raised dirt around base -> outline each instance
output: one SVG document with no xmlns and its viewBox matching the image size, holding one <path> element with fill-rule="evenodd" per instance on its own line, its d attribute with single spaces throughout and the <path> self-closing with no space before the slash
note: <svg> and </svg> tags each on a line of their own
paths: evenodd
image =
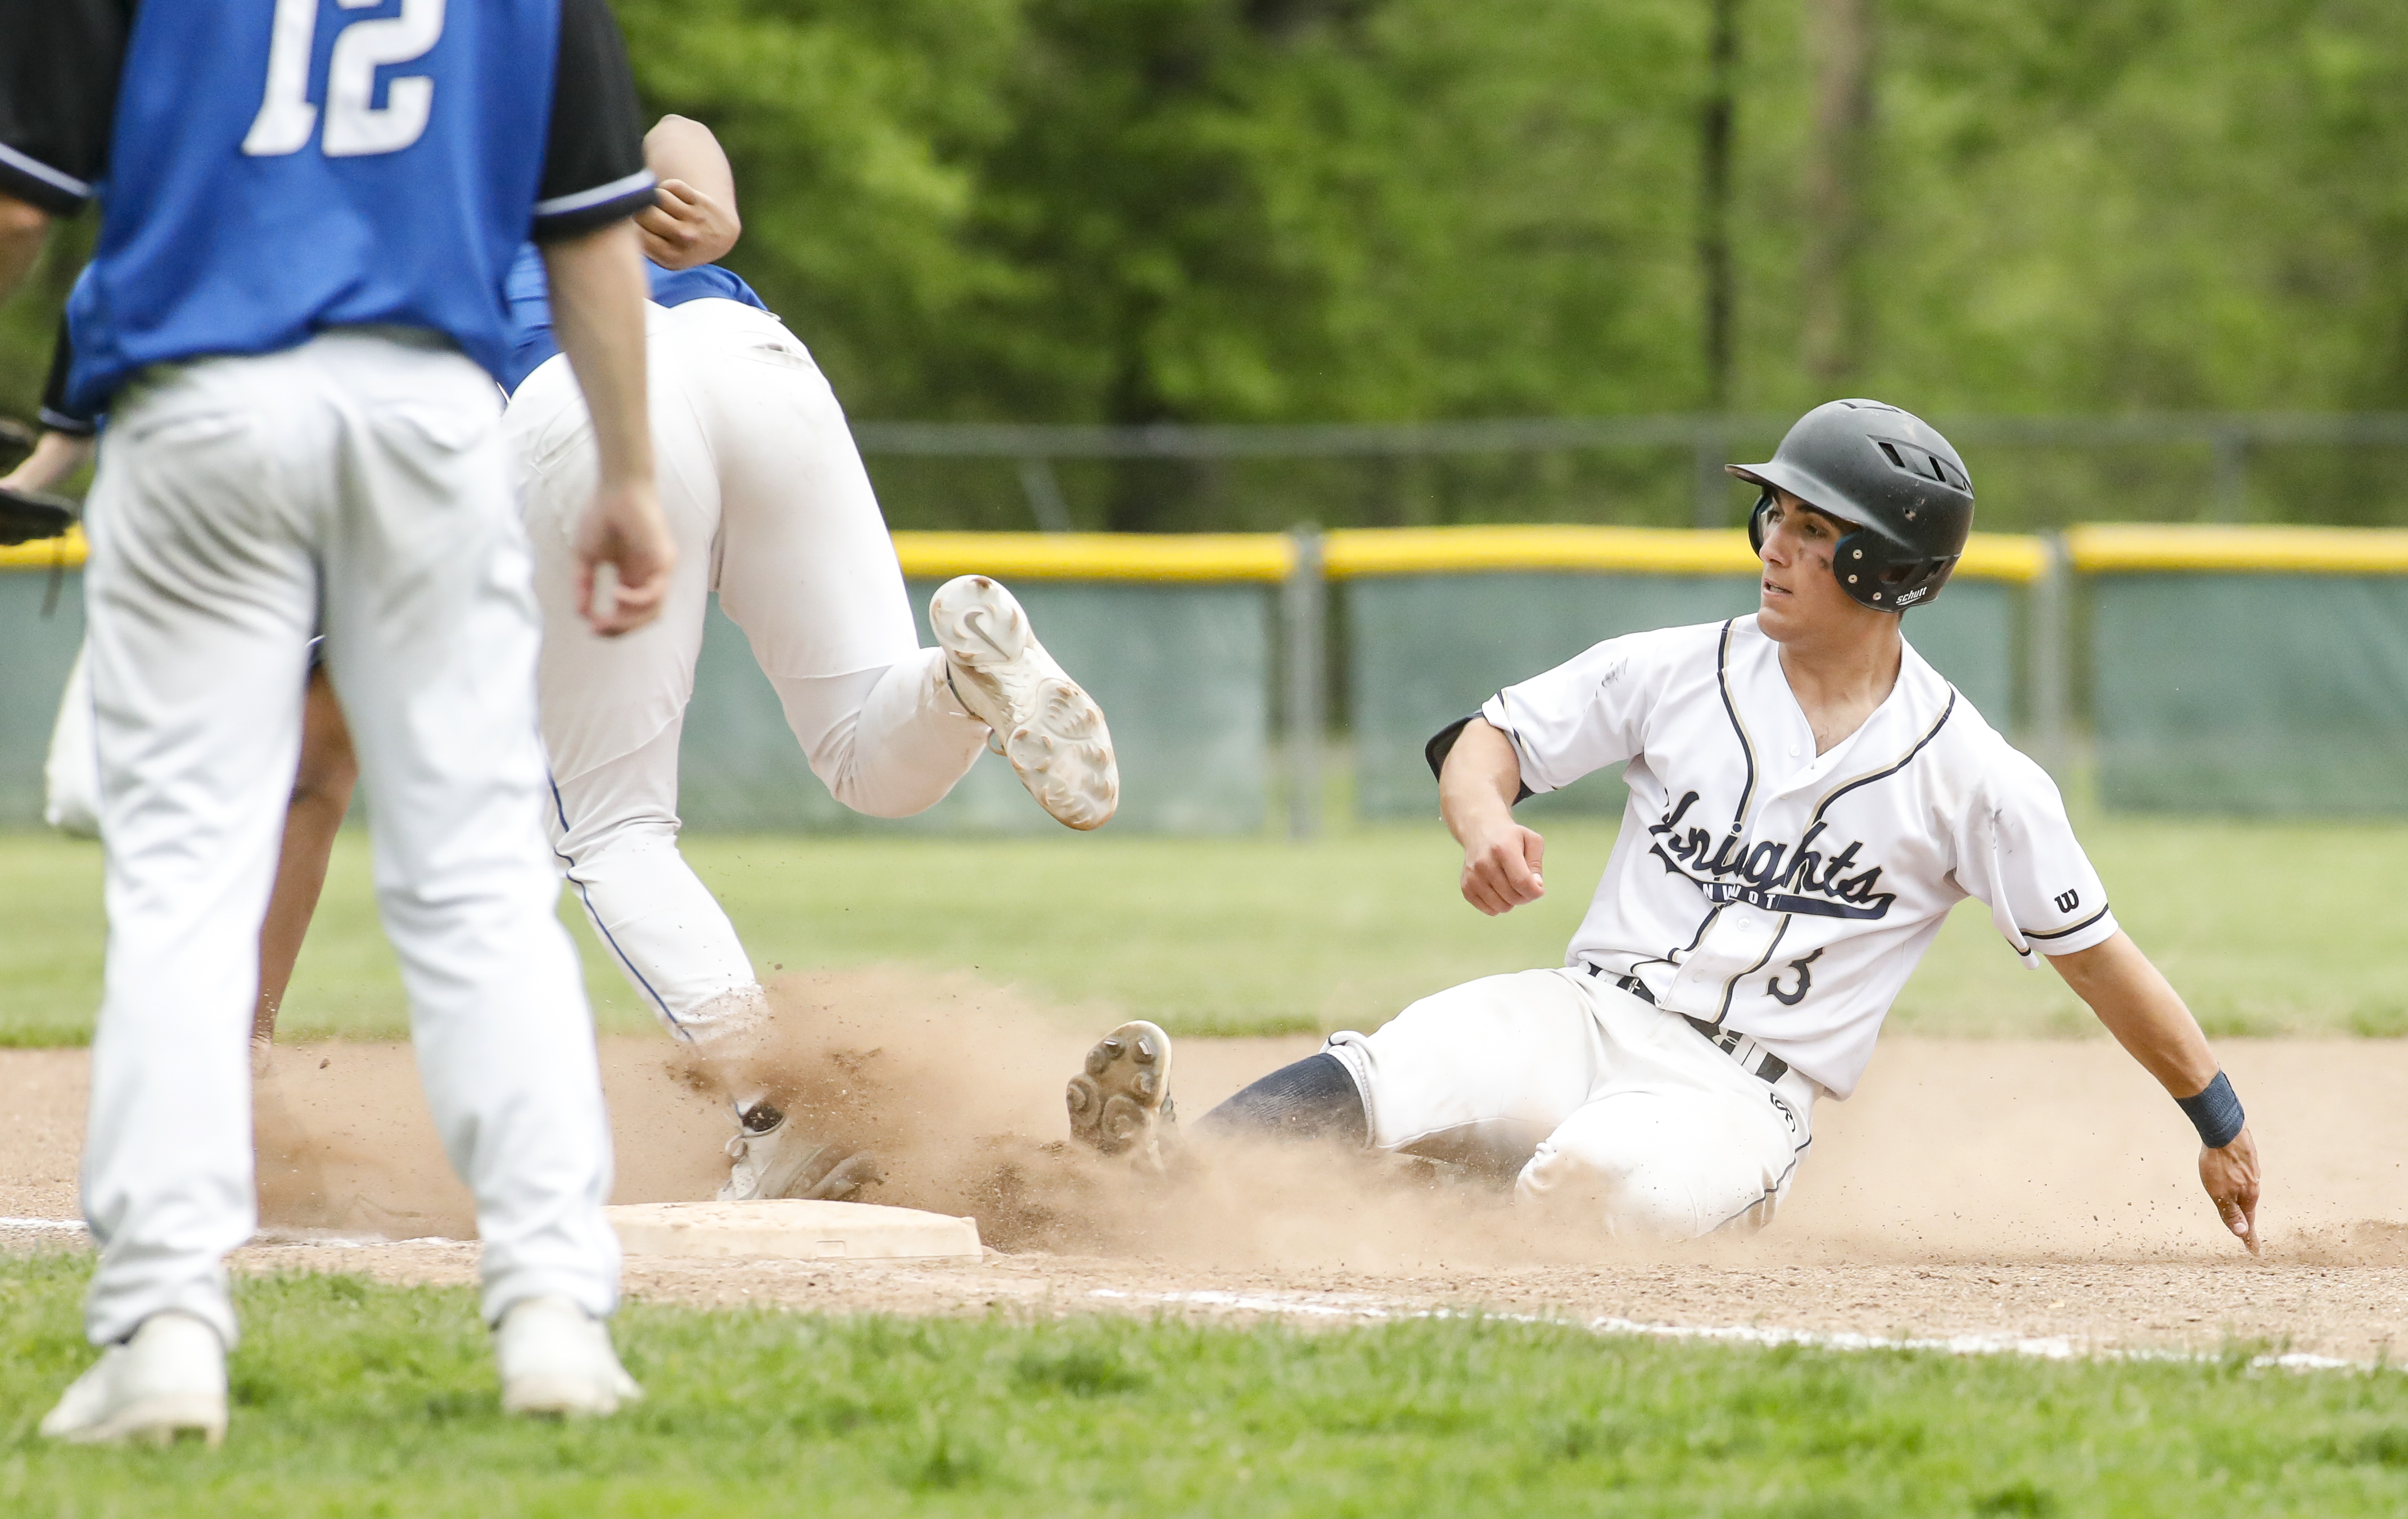
<svg viewBox="0 0 2408 1519">
<path fill-rule="evenodd" d="M 858 1260 L 978 1260 L 983 1254 L 975 1220 L 899 1207 L 822 1200 L 781 1199 L 740 1202 L 676 1202 L 615 1206 L 604 1211 L 630 1256 Z"/>
</svg>

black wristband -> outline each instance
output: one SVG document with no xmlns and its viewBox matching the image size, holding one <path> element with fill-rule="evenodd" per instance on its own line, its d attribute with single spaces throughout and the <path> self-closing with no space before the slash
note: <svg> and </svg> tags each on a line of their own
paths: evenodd
<svg viewBox="0 0 2408 1519">
<path fill-rule="evenodd" d="M 2207 1087 L 2196 1096 L 2175 1099 L 2196 1128 L 2204 1147 L 2218 1150 L 2232 1142 L 2245 1125 L 2245 1115 L 2227 1076 L 2220 1069 Z"/>
</svg>

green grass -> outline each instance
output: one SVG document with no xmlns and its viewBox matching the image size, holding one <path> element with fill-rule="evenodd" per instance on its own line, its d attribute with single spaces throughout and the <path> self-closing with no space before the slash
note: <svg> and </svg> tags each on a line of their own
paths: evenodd
<svg viewBox="0 0 2408 1519">
<path fill-rule="evenodd" d="M 1312 1332 L 1084 1317 L 1044 1325 L 632 1307 L 616 1321 L 621 1347 L 650 1397 L 615 1420 L 566 1427 L 504 1420 L 470 1294 L 321 1275 L 249 1281 L 237 1288 L 248 1338 L 233 1360 L 234 1427 L 220 1452 L 58 1449 L 34 1436 L 36 1421 L 89 1357 L 77 1324 L 86 1256 L 60 1252 L 0 1259 L 0 1512 L 29 1515 L 725 1515 L 730 1513 L 1039 1515 L 2376 1515 L 2408 1509 L 2408 1383 L 2398 1373 L 2251 1371 L 2243 1354 L 2206 1364 L 2080 1362 L 1674 1345 L 1557 1326 L 1459 1319 Z"/>
<path fill-rule="evenodd" d="M 1111 835 L 1019 840 L 706 835 L 687 840 L 688 857 L 724 899 L 764 973 L 881 963 L 973 972 L 1088 1022 L 1111 1012 L 1151 1016 L 1185 1034 L 1373 1027 L 1415 997 L 1473 976 L 1558 962 L 1614 839 L 1609 822 L 1549 819 L 1548 899 L 1499 920 L 1484 918 L 1455 896 L 1459 853 L 1435 824 L 1360 828 L 1301 846 L 1272 838 L 1196 840 Z M 2408 1035 L 2408 916 L 2388 908 L 2408 896 L 2408 824 L 2258 823 L 2097 816 L 2082 826 L 2123 922 L 2173 979 L 2213 1034 Z M 80 1042 L 97 1001 L 102 942 L 98 847 L 41 834 L 1 834 L 0 1044 Z M 1898 1005 L 1894 1026 L 1929 1033 L 2059 1034 L 2088 1031 L 2090 1019 L 2053 974 L 2023 970 L 1970 902 L 1954 916 Z M 286 1012 L 295 1035 L 399 1036 L 407 1021 L 392 957 L 375 924 L 366 836 L 345 833 Z M 575 917 L 602 1026 L 639 1031 L 652 1024 Z"/>
</svg>

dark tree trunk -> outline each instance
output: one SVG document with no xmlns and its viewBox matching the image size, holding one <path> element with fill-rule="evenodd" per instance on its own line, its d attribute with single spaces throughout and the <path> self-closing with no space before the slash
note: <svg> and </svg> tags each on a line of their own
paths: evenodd
<svg viewBox="0 0 2408 1519">
<path fill-rule="evenodd" d="M 1730 241 L 1730 208 L 1733 175 L 1736 79 L 1740 47 L 1739 14 L 1741 0 L 1709 0 L 1708 84 L 1700 118 L 1700 173 L 1698 246 L 1702 303 L 1702 352 L 1708 408 L 1718 411 L 1729 408 L 1734 394 L 1734 334 L 1736 299 Z"/>
<path fill-rule="evenodd" d="M 1812 140 L 1804 187 L 1805 229 L 1801 337 L 1802 358 L 1807 374 L 1825 385 L 1842 384 L 1856 373 L 1862 358 L 1863 317 L 1857 288 L 1857 269 L 1868 217 L 1868 176 L 1873 109 L 1875 0 L 1807 0 L 1808 37 L 1813 53 L 1815 93 Z"/>
</svg>

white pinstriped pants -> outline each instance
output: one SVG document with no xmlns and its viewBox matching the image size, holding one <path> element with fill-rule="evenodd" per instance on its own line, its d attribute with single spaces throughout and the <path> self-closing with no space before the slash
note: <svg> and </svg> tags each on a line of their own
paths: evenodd
<svg viewBox="0 0 2408 1519">
<path fill-rule="evenodd" d="M 776 318 L 742 303 L 708 298 L 671 308 L 650 307 L 651 406 L 662 505 L 681 557 L 659 620 L 636 634 L 606 641 L 587 632 L 575 611 L 571 537 L 596 468 L 589 419 L 564 357 L 534 371 L 511 399 L 506 423 L 517 455 L 544 626 L 539 706 L 555 790 L 548 814 L 561 867 L 632 987 L 674 1035 L 708 1049 L 741 1035 L 766 1007 L 752 966 L 724 910 L 679 853 L 678 757 L 710 594 L 746 635 L 814 772 L 841 804 L 874 816 L 909 816 L 939 802 L 978 759 L 989 731 L 953 700 L 940 651 L 921 648 L 892 542 L 838 399 L 805 349 Z"/>
<path fill-rule="evenodd" d="M 1372 1148 L 1519 1165 L 1515 1194 L 1524 1202 L 1565 1211 L 1616 1234 L 1691 1239 L 1726 1227 L 1749 1232 L 1770 1221 L 1809 1143 L 1816 1084 L 1795 1070 L 1766 1083 L 1679 1017 L 1579 970 L 1558 967 L 1482 978 L 1417 1001 L 1372 1035 L 1337 1033 L 1326 1050 L 1347 1067 L 1364 1097 Z"/>
</svg>

